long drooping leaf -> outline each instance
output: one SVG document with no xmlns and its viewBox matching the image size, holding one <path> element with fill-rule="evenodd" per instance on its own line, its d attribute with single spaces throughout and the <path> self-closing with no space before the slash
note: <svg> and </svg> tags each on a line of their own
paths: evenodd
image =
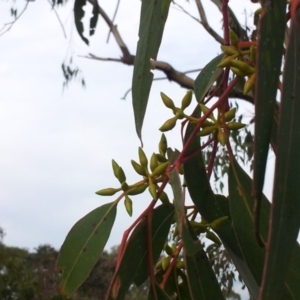
<svg viewBox="0 0 300 300">
<path fill-rule="evenodd" d="M 254 170 L 253 193 L 256 198 L 255 208 L 256 233 L 258 240 L 259 228 L 260 202 L 263 188 L 265 175 L 267 158 L 268 154 L 272 131 L 272 125 L 275 112 L 277 89 L 281 68 L 283 49 L 283 43 L 286 25 L 286 0 L 262 0 L 262 7 L 263 11 L 259 23 L 259 28 L 257 52 L 256 71 L 255 102 L 255 125 L 254 148 Z"/>
<path fill-rule="evenodd" d="M 83 18 L 85 13 L 83 9 L 83 8 L 86 4 L 86 0 L 75 0 L 74 7 L 74 19 L 76 28 L 78 33 L 83 41 L 88 45 L 89 45 L 89 42 L 87 38 L 83 36 L 84 29 L 82 21 Z"/>
<path fill-rule="evenodd" d="M 274 187 L 271 217 L 265 268 L 260 299 L 274 299 L 280 295 L 283 289 L 285 280 L 289 265 L 294 263 L 291 258 L 299 231 L 300 225 L 300 186 L 299 181 L 300 159 L 299 151 L 300 147 L 300 86 L 299 82 L 300 78 L 300 42 L 299 38 L 300 22 L 300 11 L 298 10 L 291 22 L 291 29 L 289 42 L 287 47 L 283 77 L 283 83 L 279 119 L 278 140 Z"/>
<path fill-rule="evenodd" d="M 132 85 L 132 96 L 136 130 L 138 136 L 141 140 L 141 132 L 151 87 L 153 78 L 153 74 L 151 71 L 153 68 L 150 61 L 151 59 L 156 60 L 162 38 L 164 27 L 168 14 L 170 4 L 170 0 L 142 0 L 142 3 L 140 19 L 139 36 L 134 66 Z"/>
<path fill-rule="evenodd" d="M 149 271 L 147 257 L 147 239 L 148 229 L 147 231 L 148 224 L 146 219 L 144 218 L 136 227 L 132 233 L 128 242 L 120 265 L 114 275 L 108 294 L 107 299 L 123 299 L 132 283 L 139 285 L 145 281 L 149 275 Z M 162 205 L 154 209 L 152 215 L 152 224 L 151 233 L 153 263 L 155 263 L 158 259 L 168 235 L 174 213 L 174 207 L 171 205 Z"/>
<path fill-rule="evenodd" d="M 178 172 L 174 169 L 170 174 L 170 183 L 172 187 L 174 196 L 174 204 L 177 217 L 177 221 L 179 228 L 179 232 L 183 242 L 185 264 L 190 295 L 191 299 L 197 300 L 198 299 L 208 300 L 213 299 L 224 299 L 217 280 L 208 259 L 204 250 L 196 235 L 190 225 L 185 213 L 185 209 L 183 203 L 183 195 Z"/>
<path fill-rule="evenodd" d="M 248 266 L 256 281 L 259 285 L 262 279 L 265 256 L 265 250 L 258 245 L 254 233 L 254 220 L 251 207 L 252 208 L 255 200 L 251 193 L 252 180 L 238 164 L 234 159 L 231 162 L 229 173 L 229 197 L 230 213 L 235 233 L 242 252 L 244 261 Z M 291 259 L 294 263 L 289 267 L 288 275 L 285 281 L 285 286 L 282 297 L 278 295 L 274 298 L 284 300 L 300 298 L 300 288 L 298 283 L 300 280 L 300 270 L 298 266 L 300 265 L 300 250 L 299 245 L 294 241 L 293 246 L 294 250 L 291 254 Z M 262 196 L 261 211 L 261 233 L 263 242 L 267 241 L 269 222 L 269 218 L 271 206 L 269 202 L 263 194 Z M 258 295 L 253 295 L 254 299 L 258 299 Z M 273 299 L 271 298 L 262 298 L 265 299 Z"/>
<path fill-rule="evenodd" d="M 208 63 L 201 71 L 197 77 L 194 83 L 194 91 L 198 102 L 202 102 L 207 94 L 209 90 L 217 79 L 222 73 L 222 69 L 216 66 L 220 63 L 224 56 L 223 54 L 220 54 Z"/>
<path fill-rule="evenodd" d="M 116 214 L 116 203 L 114 202 L 102 206 L 94 210 L 78 221 L 72 228 L 68 234 L 61 248 L 56 267 L 62 270 L 61 289 L 63 293 L 68 297 L 74 293 L 79 286 L 83 283 L 94 266 L 97 262 L 110 235 L 111 229 L 114 223 Z"/>
<path fill-rule="evenodd" d="M 259 284 L 253 276 L 248 266 L 244 260 L 241 245 L 239 244 L 232 225 L 230 214 L 229 203 L 228 198 L 213 194 L 207 175 L 206 168 L 201 153 L 194 156 L 185 163 L 184 164 L 184 170 L 187 187 L 192 200 L 203 218 L 209 222 L 225 216 L 229 217 L 217 231 L 217 232 L 230 256 L 241 275 L 243 275 L 243 279 L 249 290 L 252 296 L 257 298 L 259 293 Z M 187 155 L 191 154 L 200 148 L 200 138 L 195 138 L 190 145 L 187 151 Z M 184 142 L 186 142 L 189 138 L 194 129 L 195 125 L 189 124 L 185 133 Z M 193 114 L 194 117 L 199 117 L 200 113 L 200 109 L 196 109 Z"/>
</svg>

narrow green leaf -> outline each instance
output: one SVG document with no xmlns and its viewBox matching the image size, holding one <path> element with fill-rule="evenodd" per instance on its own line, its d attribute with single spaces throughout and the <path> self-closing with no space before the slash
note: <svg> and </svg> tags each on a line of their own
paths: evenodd
<svg viewBox="0 0 300 300">
<path fill-rule="evenodd" d="M 254 280 L 258 284 L 262 281 L 265 256 L 265 249 L 258 246 L 254 233 L 254 220 L 251 208 L 254 204 L 255 200 L 251 193 L 252 180 L 239 165 L 234 159 L 231 163 L 229 171 L 229 193 L 230 213 L 235 234 L 243 254 L 244 263 L 240 262 L 237 260 L 240 264 L 239 268 L 235 263 L 243 279 L 250 275 L 243 275 L 244 269 L 243 264 L 247 265 L 250 270 Z M 291 259 L 293 262 L 290 266 L 285 282 L 285 286 L 282 297 L 278 296 L 274 298 L 283 300 L 300 298 L 300 288 L 298 283 L 300 282 L 300 271 L 299 267 L 300 263 L 300 250 L 299 245 L 294 241 L 293 246 L 294 250 L 291 254 Z M 262 196 L 261 211 L 261 230 L 262 240 L 266 241 L 268 236 L 269 218 L 271 206 L 269 202 L 263 194 Z M 258 298 L 258 294 L 251 294 L 256 299 Z M 262 298 L 265 299 L 273 299 L 271 298 Z"/>
<path fill-rule="evenodd" d="M 172 187 L 174 196 L 174 203 L 180 235 L 183 241 L 185 262 L 187 274 L 187 278 L 191 297 L 191 299 L 205 299 L 209 300 L 214 299 L 224 299 L 217 280 L 204 250 L 196 235 L 191 227 L 187 218 L 186 217 L 183 202 L 183 195 L 179 175 L 175 169 L 170 172 L 170 183 Z"/>
<path fill-rule="evenodd" d="M 147 221 L 145 217 L 134 229 L 129 239 L 119 267 L 115 273 L 110 287 L 108 293 L 108 299 L 123 299 L 132 283 L 134 283 L 139 286 L 148 278 L 149 274 L 147 255 Z M 152 217 L 152 226 L 151 230 L 152 236 L 152 249 L 153 263 L 155 264 L 161 253 L 169 232 L 174 213 L 174 207 L 171 205 L 161 205 L 153 210 Z"/>
<path fill-rule="evenodd" d="M 280 106 L 278 136 L 277 156 L 275 170 L 275 176 L 271 218 L 264 276 L 261 289 L 260 299 L 276 299 L 282 292 L 289 265 L 294 263 L 291 260 L 300 227 L 300 186 L 299 181 L 300 159 L 299 153 L 300 145 L 300 101 L 300 86 L 299 82 L 300 78 L 300 42 L 299 38 L 300 22 L 300 11 L 298 10 L 291 22 L 290 40 L 287 47 L 283 77 L 282 97 Z"/>
<path fill-rule="evenodd" d="M 277 89 L 281 69 L 283 50 L 283 43 L 286 26 L 286 0 L 262 0 L 262 6 L 263 12 L 260 18 L 258 40 L 256 66 L 255 106 L 255 125 L 254 148 L 254 170 L 253 193 L 256 199 L 255 208 L 256 234 L 258 239 L 259 229 L 259 225 L 260 205 L 265 175 L 270 139 L 271 141 L 273 119 L 275 113 Z"/>
<path fill-rule="evenodd" d="M 90 36 L 94 35 L 96 28 L 98 20 L 99 12 L 99 8 L 98 1 L 96 0 L 94 0 L 93 8 L 92 12 L 92 16 L 90 20 Z"/>
<path fill-rule="evenodd" d="M 156 60 L 162 38 L 164 27 L 168 14 L 170 4 L 170 0 L 143 0 L 142 2 L 139 32 L 139 37 L 134 66 L 132 85 L 132 91 L 133 107 L 135 119 L 135 123 L 137 135 L 141 140 L 141 132 L 151 87 L 153 78 L 153 74 L 151 71 L 152 67 L 150 61 L 150 59 Z"/>
<path fill-rule="evenodd" d="M 92 269 L 97 262 L 110 235 L 111 229 L 114 223 L 116 214 L 116 203 L 112 202 L 97 208 L 78 221 L 72 228 L 68 234 L 61 248 L 56 267 L 62 270 L 62 277 L 60 286 L 63 293 L 69 298 L 85 280 Z"/>
<path fill-rule="evenodd" d="M 185 179 L 190 196 L 202 217 L 204 217 L 207 222 L 211 222 L 221 217 L 228 216 L 229 218 L 220 229 L 216 231 L 218 235 L 221 239 L 226 249 L 229 253 L 235 265 L 240 273 L 245 275 L 243 278 L 245 283 L 253 296 L 258 296 L 259 290 L 259 284 L 255 280 L 243 258 L 243 254 L 232 226 L 228 198 L 213 194 L 209 181 L 207 177 L 206 169 L 201 152 L 198 155 L 194 156 L 185 163 L 184 164 L 184 169 Z M 200 148 L 200 138 L 195 138 L 190 145 L 189 149 L 187 151 L 187 155 L 189 155 Z M 184 141 L 186 142 L 193 131 L 195 125 L 189 123 L 185 134 Z M 200 114 L 200 109 L 197 108 L 192 115 L 197 118 Z"/>
<path fill-rule="evenodd" d="M 86 0 L 75 0 L 74 7 L 74 19 L 76 28 L 78 33 L 83 41 L 88 45 L 89 45 L 89 42 L 87 38 L 83 36 L 84 29 L 82 21 L 83 18 L 85 13 L 83 9 L 83 8 L 86 4 Z"/>
<path fill-rule="evenodd" d="M 201 71 L 197 77 L 194 83 L 194 91 L 198 102 L 202 102 L 215 81 L 216 81 L 223 71 L 222 69 L 216 66 L 220 63 L 224 56 L 224 54 L 220 54 L 207 64 Z"/>
</svg>

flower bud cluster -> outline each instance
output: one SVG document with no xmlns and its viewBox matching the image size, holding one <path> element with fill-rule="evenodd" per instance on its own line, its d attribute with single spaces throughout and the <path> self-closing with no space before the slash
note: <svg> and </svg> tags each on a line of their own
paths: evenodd
<svg viewBox="0 0 300 300">
<path fill-rule="evenodd" d="M 248 77 L 244 85 L 243 93 L 247 94 L 251 91 L 254 86 L 256 77 L 255 71 L 256 53 L 256 47 L 252 45 L 251 47 L 246 50 L 242 50 L 239 46 L 239 40 L 237 36 L 232 29 L 229 33 L 230 35 L 230 39 L 231 45 L 222 45 L 221 49 L 225 55 L 223 59 L 218 65 L 219 68 L 229 67 L 232 72 L 237 76 L 242 77 Z"/>
</svg>

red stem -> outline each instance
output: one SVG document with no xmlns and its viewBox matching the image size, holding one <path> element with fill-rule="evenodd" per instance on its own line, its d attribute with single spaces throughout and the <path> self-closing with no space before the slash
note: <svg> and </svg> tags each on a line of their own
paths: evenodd
<svg viewBox="0 0 300 300">
<path fill-rule="evenodd" d="M 199 120 L 192 133 L 185 144 L 182 151 L 174 164 L 175 165 L 179 167 L 183 160 L 186 152 L 193 140 L 195 136 L 204 122 L 213 111 L 222 104 L 226 101 L 227 98 L 232 89 L 234 88 L 237 83 L 239 79 L 238 77 L 235 77 L 231 82 L 228 87 L 223 93 L 218 100 Z M 175 168 L 173 166 L 171 169 Z"/>
<path fill-rule="evenodd" d="M 215 140 L 214 143 L 212 152 L 209 164 L 207 168 L 207 173 L 208 179 L 210 179 L 212 172 L 214 164 L 215 158 L 216 157 L 218 142 L 219 144 L 218 140 Z"/>
</svg>

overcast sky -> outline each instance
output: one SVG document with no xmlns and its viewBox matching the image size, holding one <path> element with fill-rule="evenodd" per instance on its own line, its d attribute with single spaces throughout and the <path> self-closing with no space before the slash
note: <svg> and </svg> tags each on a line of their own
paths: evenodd
<svg viewBox="0 0 300 300">
<path fill-rule="evenodd" d="M 112 36 L 109 45 L 105 43 L 108 31 L 106 24 L 99 20 L 96 34 L 92 39 L 89 48 L 79 38 L 73 26 L 72 7 L 69 5 L 58 10 L 67 35 L 65 40 L 60 24 L 47 1 L 30 2 L 27 10 L 8 33 L 0 37 L 1 58 L 0 63 L 0 203 L 0 226 L 7 232 L 5 244 L 33 249 L 40 244 L 48 243 L 59 249 L 68 232 L 75 222 L 93 209 L 116 198 L 106 198 L 95 195 L 95 191 L 108 187 L 118 187 L 118 181 L 114 178 L 111 166 L 111 159 L 115 159 L 124 169 L 128 178 L 128 183 L 133 183 L 140 179 L 132 170 L 130 159 L 137 159 L 137 152 L 139 141 L 135 133 L 130 93 L 125 101 L 121 99 L 131 85 L 132 67 L 116 63 L 93 61 L 75 56 L 91 53 L 104 57 L 120 57 L 121 53 Z M 158 59 L 168 62 L 181 71 L 203 67 L 209 60 L 220 53 L 218 44 L 193 20 L 171 7 Z M 157 145 L 161 135 L 158 129 L 166 119 L 171 117 L 170 111 L 163 106 L 158 93 L 162 91 L 179 103 L 186 91 L 176 84 L 165 81 L 156 81 L 153 85 L 143 131 L 145 150 L 148 155 L 157 150 Z M 116 23 L 125 42 L 134 55 L 138 36 L 140 0 L 132 0 L 121 3 Z M 125 212 L 124 205 L 120 202 L 116 223 L 107 247 L 119 244 L 122 233 L 148 204 L 150 200 L 146 195 L 134 198 L 134 214 L 131 219 Z M 83 89 L 79 83 L 72 84 L 62 93 L 63 79 L 61 65 L 68 53 L 74 52 L 75 62 L 83 72 L 87 87 Z M 208 19 L 212 26 L 221 33 L 221 16 L 212 4 L 208 3 Z M 0 1 L 0 20 L 3 24 L 10 20 L 11 1 Z M 231 1 L 236 9 L 237 16 L 243 22 L 245 15 L 243 10 L 249 1 Z M 167 135 L 170 146 L 180 148 L 179 126 L 175 133 Z M 107 0 L 104 9 L 112 17 L 115 4 Z M 16 1 L 17 7 L 22 8 L 26 1 Z M 187 4 L 187 8 L 193 11 L 194 6 Z M 247 10 L 247 15 L 251 17 L 251 10 Z"/>
</svg>

